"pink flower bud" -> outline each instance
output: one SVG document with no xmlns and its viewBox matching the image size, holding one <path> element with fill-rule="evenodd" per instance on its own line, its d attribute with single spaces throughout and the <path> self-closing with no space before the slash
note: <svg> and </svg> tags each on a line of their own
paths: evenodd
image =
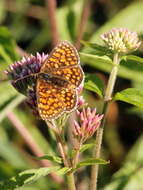
<svg viewBox="0 0 143 190">
<path fill-rule="evenodd" d="M 74 135 L 77 139 L 78 140 L 83 142 L 92 136 L 100 125 L 101 121 L 103 117 L 103 115 L 96 114 L 96 109 L 91 110 L 91 108 L 89 107 L 85 109 L 84 107 L 80 113 L 78 110 L 79 123 L 76 122 L 78 121 L 74 121 L 74 131 L 73 133 Z"/>
</svg>

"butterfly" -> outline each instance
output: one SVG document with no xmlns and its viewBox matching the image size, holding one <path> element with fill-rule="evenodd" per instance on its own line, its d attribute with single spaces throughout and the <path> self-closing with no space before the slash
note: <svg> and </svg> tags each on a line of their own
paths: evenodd
<svg viewBox="0 0 143 190">
<path fill-rule="evenodd" d="M 67 112 L 72 112 L 76 108 L 77 104 L 78 94 L 78 90 L 79 86 L 83 83 L 84 78 L 84 74 L 82 69 L 80 65 L 80 59 L 78 53 L 76 49 L 72 44 L 67 41 L 63 41 L 58 44 L 46 58 L 41 59 L 45 61 L 37 62 L 38 58 L 40 60 L 39 55 L 35 56 L 25 57 L 20 61 L 17 62 L 12 65 L 10 65 L 9 70 L 6 71 L 7 75 L 11 78 L 11 84 L 21 93 L 30 98 L 29 93 L 32 89 L 32 98 L 34 93 L 34 101 L 35 109 L 38 110 L 40 117 L 44 120 L 56 119 L 64 113 Z M 36 95 L 36 101 L 35 99 Z"/>
<path fill-rule="evenodd" d="M 80 59 L 77 51 L 73 45 L 67 41 L 63 41 L 57 45 L 52 51 L 42 65 L 40 71 L 38 75 L 36 87 L 37 104 L 39 113 L 42 119 L 45 120 L 55 119 L 62 115 L 63 113 L 67 112 L 71 112 L 75 109 L 77 105 L 78 93 L 78 88 L 83 82 L 84 78 L 84 74 L 82 69 L 80 65 Z"/>
</svg>

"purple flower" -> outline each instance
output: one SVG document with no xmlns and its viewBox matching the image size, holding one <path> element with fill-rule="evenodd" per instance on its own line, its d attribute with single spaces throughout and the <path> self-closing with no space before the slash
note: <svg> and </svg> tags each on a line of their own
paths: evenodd
<svg viewBox="0 0 143 190">
<path fill-rule="evenodd" d="M 28 57 L 24 57 L 20 60 L 22 61 L 17 61 L 13 64 L 9 66 L 9 67 L 5 72 L 10 79 L 11 79 L 11 83 L 16 90 L 25 95 L 27 95 L 27 92 L 30 86 L 31 87 L 33 88 L 32 84 L 33 85 L 35 85 L 36 74 L 40 72 L 41 65 L 43 64 L 45 60 L 48 56 L 43 53 L 41 54 L 37 53 L 36 56 L 31 55 Z"/>
<path fill-rule="evenodd" d="M 41 72 L 40 71 L 41 66 L 45 60 L 48 56 L 46 53 L 46 56 L 43 52 L 42 54 L 37 53 L 36 56 L 31 55 L 26 57 L 24 57 L 20 60 L 22 61 L 17 61 L 11 65 L 9 66 L 8 70 L 5 71 L 5 72 L 13 81 L 18 80 L 19 80 L 26 77 L 27 76 L 34 74 Z"/>
<path fill-rule="evenodd" d="M 31 107 L 34 113 L 35 114 L 39 116 L 37 105 L 36 94 L 36 78 L 37 78 L 36 74 L 40 72 L 41 67 L 45 60 L 47 59 L 48 55 L 43 53 L 41 54 L 37 53 L 36 56 L 31 55 L 27 57 L 24 57 L 20 60 L 22 61 L 17 61 L 13 64 L 9 66 L 9 67 L 5 72 L 10 79 L 11 79 L 11 83 L 16 90 L 23 94 L 27 96 L 27 101 L 26 99 L 27 104 Z"/>
<path fill-rule="evenodd" d="M 77 115 L 79 116 L 79 123 L 76 121 L 74 121 L 74 127 L 73 134 L 74 136 L 78 141 L 83 143 L 85 141 L 92 136 L 100 125 L 101 124 L 101 120 L 103 117 L 103 115 L 96 114 L 96 109 L 90 110 L 92 109 L 88 107 L 87 109 L 83 108 L 83 110 L 81 112 L 77 111 Z"/>
</svg>

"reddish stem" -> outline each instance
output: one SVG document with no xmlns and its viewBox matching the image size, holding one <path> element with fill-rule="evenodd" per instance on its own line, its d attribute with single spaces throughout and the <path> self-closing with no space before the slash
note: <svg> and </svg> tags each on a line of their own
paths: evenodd
<svg viewBox="0 0 143 190">
<path fill-rule="evenodd" d="M 47 9 L 48 13 L 48 17 L 50 29 L 52 38 L 52 42 L 53 46 L 57 45 L 57 44 L 59 41 L 59 36 L 57 24 L 56 15 L 56 0 L 46 0 Z"/>
<path fill-rule="evenodd" d="M 79 27 L 78 35 L 77 36 L 77 40 L 75 44 L 75 46 L 77 49 L 78 51 L 80 48 L 80 40 L 82 39 L 86 26 L 87 20 L 88 22 L 88 18 L 90 14 L 90 12 L 91 0 L 85 0 L 84 2 L 83 9 L 80 22 Z"/>
</svg>

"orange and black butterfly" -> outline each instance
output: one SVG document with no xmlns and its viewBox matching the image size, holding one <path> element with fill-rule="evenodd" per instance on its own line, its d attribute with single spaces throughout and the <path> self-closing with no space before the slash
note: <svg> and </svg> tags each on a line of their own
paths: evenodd
<svg viewBox="0 0 143 190">
<path fill-rule="evenodd" d="M 74 110 L 76 108 L 78 95 L 77 91 L 78 87 L 82 84 L 84 76 L 82 69 L 80 65 L 80 60 L 77 51 L 73 45 L 66 41 L 63 41 L 55 47 L 42 64 L 38 72 L 39 73 L 27 75 L 22 79 L 14 80 L 13 82 L 13 86 L 21 85 L 21 80 L 24 81 L 25 79 L 25 89 L 27 89 L 30 84 L 30 79 L 33 78 L 35 79 L 36 102 L 37 104 L 39 114 L 43 120 L 47 120 L 54 119 L 58 118 L 62 113 L 66 112 L 70 112 Z M 30 65 L 26 66 L 29 67 Z"/>
<path fill-rule="evenodd" d="M 51 53 L 45 61 L 40 70 L 39 77 L 37 80 L 37 85 L 36 89 L 38 108 L 40 116 L 45 120 L 49 119 L 53 119 L 59 117 L 62 113 L 66 112 L 70 112 L 76 107 L 77 103 L 77 89 L 83 81 L 84 76 L 83 73 L 82 69 L 80 65 L 80 60 L 77 52 L 73 45 L 66 41 L 62 41 L 57 47 L 55 47 Z"/>
</svg>

